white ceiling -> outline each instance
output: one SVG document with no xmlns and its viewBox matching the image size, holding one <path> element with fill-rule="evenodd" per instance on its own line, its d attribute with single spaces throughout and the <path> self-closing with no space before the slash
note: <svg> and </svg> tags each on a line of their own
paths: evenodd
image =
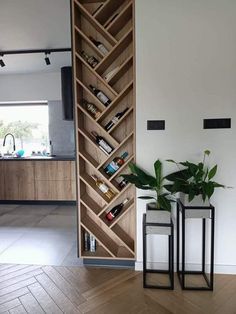
<svg viewBox="0 0 236 314">
<path fill-rule="evenodd" d="M 38 49 L 63 48 L 71 47 L 70 16 L 70 0 L 0 0 L 0 51 L 5 50 Z M 49 57 L 51 62 L 51 66 L 46 66 L 44 59 L 44 54 L 5 55 L 3 59 L 6 66 L 0 69 L 0 75 L 5 74 L 27 73 L 60 71 L 60 67 L 71 64 L 71 56 L 70 52 L 51 53 Z"/>
</svg>

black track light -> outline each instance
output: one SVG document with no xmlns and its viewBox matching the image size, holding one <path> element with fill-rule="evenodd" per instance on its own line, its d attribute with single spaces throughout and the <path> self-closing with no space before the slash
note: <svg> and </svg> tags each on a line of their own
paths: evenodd
<svg viewBox="0 0 236 314">
<path fill-rule="evenodd" d="M 46 65 L 50 65 L 51 63 L 50 62 L 50 58 L 49 60 L 48 54 L 50 54 L 50 52 L 45 52 L 45 61 Z"/>
</svg>

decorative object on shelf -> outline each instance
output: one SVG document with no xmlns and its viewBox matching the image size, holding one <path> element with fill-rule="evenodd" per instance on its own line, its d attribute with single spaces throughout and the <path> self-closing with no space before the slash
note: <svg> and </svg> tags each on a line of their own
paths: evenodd
<svg viewBox="0 0 236 314">
<path fill-rule="evenodd" d="M 96 88 L 90 84 L 89 86 L 91 89 L 93 93 L 104 105 L 104 106 L 108 107 L 111 102 L 111 100 L 100 90 Z"/>
<path fill-rule="evenodd" d="M 107 155 L 108 155 L 113 151 L 113 147 L 101 136 L 100 136 L 94 131 L 91 132 L 91 133 L 96 141 L 96 142 L 101 150 Z"/>
<path fill-rule="evenodd" d="M 125 158 L 129 155 L 127 154 L 129 153 L 125 152 L 120 156 L 122 157 L 115 157 L 104 169 L 105 173 L 109 175 L 110 176 L 112 176 L 125 162 Z"/>
<path fill-rule="evenodd" d="M 120 65 L 116 67 L 107 73 L 104 77 L 105 80 L 108 81 L 109 81 L 112 76 L 113 78 L 113 75 L 119 71 L 120 67 Z"/>
<path fill-rule="evenodd" d="M 96 185 L 103 194 L 110 200 L 113 198 L 114 198 L 115 194 L 113 190 L 108 187 L 104 182 L 100 180 L 94 175 L 90 176 L 92 177 L 96 184 Z"/>
<path fill-rule="evenodd" d="M 136 164 L 132 163 L 128 164 L 132 174 L 122 174 L 121 176 L 127 181 L 135 185 L 139 189 L 152 191 L 156 193 L 156 196 L 141 196 L 138 198 L 145 200 L 151 200 L 155 199 L 156 202 L 151 205 L 152 209 L 156 209 L 158 210 L 162 209 L 166 210 L 170 212 L 171 210 L 171 203 L 174 199 L 171 199 L 169 191 L 165 191 L 165 187 L 164 182 L 165 177 L 162 176 L 162 162 L 158 159 L 154 164 L 155 177 L 149 174 L 137 166 Z"/>
<path fill-rule="evenodd" d="M 109 51 L 105 46 L 104 44 L 99 41 L 95 40 L 92 36 L 89 36 L 89 38 L 100 51 L 105 55 L 106 55 L 110 52 Z"/>
<path fill-rule="evenodd" d="M 204 204 L 209 205 L 209 201 L 215 190 L 215 188 L 224 188 L 227 187 L 212 180 L 216 174 L 217 170 L 217 164 L 211 168 L 208 166 L 206 166 L 206 159 L 210 154 L 210 150 L 205 150 L 204 153 L 203 159 L 201 162 L 195 163 L 187 161 L 183 162 L 176 162 L 173 160 L 166 160 L 169 162 L 176 164 L 180 170 L 176 172 L 169 174 L 165 178 L 173 183 L 166 185 L 166 188 L 173 194 L 180 192 L 188 196 L 188 203 L 194 200 L 197 196 L 199 202 L 201 197 L 201 203 L 198 203 L 199 206 L 203 206 Z M 181 199 L 185 205 L 186 204 L 185 197 L 181 196 Z"/>
<path fill-rule="evenodd" d="M 97 243 L 96 242 L 96 237 L 95 239 L 94 235 L 90 234 L 90 252 L 96 252 Z"/>
<path fill-rule="evenodd" d="M 96 67 L 96 65 L 100 62 L 93 56 L 89 56 L 83 51 L 81 51 L 81 55 L 86 62 L 94 68 Z"/>
<path fill-rule="evenodd" d="M 114 207 L 106 214 L 106 218 L 108 221 L 112 221 L 115 217 L 119 215 L 122 210 L 124 206 L 129 200 L 127 197 L 123 202 L 119 204 Z"/>
<path fill-rule="evenodd" d="M 84 249 L 85 251 L 89 251 L 90 249 L 90 234 L 89 233 L 85 231 L 84 234 Z"/>
<path fill-rule="evenodd" d="M 119 120 L 129 109 L 130 108 L 125 108 L 122 112 L 118 112 L 105 126 L 106 131 L 109 131 Z"/>
<path fill-rule="evenodd" d="M 89 113 L 91 113 L 92 116 L 96 119 L 101 115 L 101 111 L 92 103 L 90 103 L 84 99 L 82 99 L 82 104 Z"/>
</svg>

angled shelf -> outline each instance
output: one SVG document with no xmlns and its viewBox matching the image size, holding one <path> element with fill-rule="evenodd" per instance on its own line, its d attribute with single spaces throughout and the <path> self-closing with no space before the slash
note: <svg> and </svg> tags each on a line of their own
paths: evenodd
<svg viewBox="0 0 236 314">
<path fill-rule="evenodd" d="M 133 186 L 124 182 L 121 175 L 128 172 L 130 162 L 135 161 L 135 74 L 134 15 L 134 0 L 72 0 L 73 54 L 75 106 L 77 173 L 78 214 L 79 226 L 78 230 L 79 248 L 79 257 L 90 259 L 135 260 L 136 255 L 135 244 L 136 233 L 135 226 L 136 205 L 135 200 L 135 190 Z M 127 153 L 125 158 L 114 173 L 108 175 L 104 169 L 124 153 Z M 107 213 L 120 204 L 129 199 L 118 215 L 109 222 L 106 217 Z M 88 235 L 96 240 L 96 250 L 90 250 L 86 244 Z"/>
</svg>

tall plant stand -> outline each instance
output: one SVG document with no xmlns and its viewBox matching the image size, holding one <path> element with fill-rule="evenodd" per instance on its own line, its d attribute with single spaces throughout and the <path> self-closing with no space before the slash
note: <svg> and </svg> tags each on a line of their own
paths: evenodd
<svg viewBox="0 0 236 314">
<path fill-rule="evenodd" d="M 164 215 L 164 219 L 158 219 L 155 221 L 155 214 L 159 214 L 156 210 L 152 210 L 143 215 L 143 287 L 146 288 L 165 289 L 169 289 L 174 290 L 174 239 L 173 224 L 172 219 L 169 213 L 163 211 L 159 211 L 162 218 Z M 168 237 L 168 270 L 156 269 L 149 269 L 147 266 L 147 236 L 152 234 L 167 235 Z M 169 285 L 158 284 L 147 284 L 147 275 L 152 273 L 159 274 L 165 274 L 169 276 Z M 166 220 L 165 214 L 169 214 L 169 216 Z"/>
<path fill-rule="evenodd" d="M 215 216 L 215 208 L 211 204 L 208 206 L 187 206 L 183 204 L 179 199 L 177 202 L 177 272 L 180 283 L 183 290 L 213 290 L 214 272 L 214 238 Z M 201 271 L 192 271 L 186 270 L 186 220 L 191 218 L 197 218 L 202 220 L 202 254 L 201 261 L 202 259 L 201 267 Z M 206 220 L 209 219 L 211 227 L 210 234 L 210 266 L 209 278 L 207 277 L 206 268 Z M 206 283 L 206 286 L 186 286 L 186 275 L 202 275 Z M 182 266 L 180 270 L 180 262 Z M 180 242 L 180 235 L 181 237 L 181 245 Z"/>
</svg>

